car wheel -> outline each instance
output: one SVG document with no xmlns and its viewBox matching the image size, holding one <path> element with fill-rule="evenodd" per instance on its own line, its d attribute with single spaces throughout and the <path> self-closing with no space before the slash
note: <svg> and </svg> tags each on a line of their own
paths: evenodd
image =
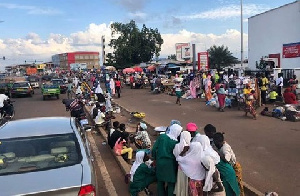
<svg viewBox="0 0 300 196">
<path fill-rule="evenodd" d="M 32 91 L 32 94 L 34 94 L 34 91 Z"/>
<path fill-rule="evenodd" d="M 59 99 L 59 95 L 58 94 L 56 95 L 57 99 Z"/>
<path fill-rule="evenodd" d="M 43 100 L 46 100 L 46 96 L 44 94 L 43 96 Z"/>
</svg>

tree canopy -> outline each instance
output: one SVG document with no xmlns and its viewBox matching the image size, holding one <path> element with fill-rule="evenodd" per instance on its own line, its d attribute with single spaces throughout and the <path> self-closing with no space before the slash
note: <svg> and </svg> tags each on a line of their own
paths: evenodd
<svg viewBox="0 0 300 196">
<path fill-rule="evenodd" d="M 209 55 L 210 68 L 215 69 L 220 69 L 223 67 L 230 66 L 233 64 L 238 63 L 238 62 L 237 58 L 233 56 L 231 52 L 229 51 L 227 46 L 225 47 L 224 45 L 220 46 L 213 45 L 208 49 Z"/>
<path fill-rule="evenodd" d="M 150 61 L 154 56 L 158 57 L 161 50 L 161 45 L 163 44 L 163 40 L 158 30 L 159 29 L 146 28 L 145 23 L 140 31 L 137 26 L 132 19 L 129 23 L 125 24 L 117 22 L 112 23 L 110 27 L 112 31 L 112 38 L 109 44 L 114 50 L 113 55 L 109 57 L 113 59 L 117 68 L 125 68 L 131 66 L 129 65 L 137 64 Z"/>
</svg>

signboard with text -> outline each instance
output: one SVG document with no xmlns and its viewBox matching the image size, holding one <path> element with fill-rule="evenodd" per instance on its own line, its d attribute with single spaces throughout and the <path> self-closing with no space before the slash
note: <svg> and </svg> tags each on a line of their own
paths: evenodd
<svg viewBox="0 0 300 196">
<path fill-rule="evenodd" d="M 300 57 L 300 42 L 297 43 L 283 44 L 283 50 L 282 54 L 283 56 L 281 57 L 286 58 L 295 58 Z"/>
<path fill-rule="evenodd" d="M 191 56 L 191 50 L 190 43 L 177 43 L 175 44 L 176 52 L 176 60 L 179 61 L 186 61 L 190 60 Z"/>
<path fill-rule="evenodd" d="M 198 70 L 208 70 L 209 68 L 209 63 L 208 52 L 199 52 L 198 55 Z"/>
</svg>

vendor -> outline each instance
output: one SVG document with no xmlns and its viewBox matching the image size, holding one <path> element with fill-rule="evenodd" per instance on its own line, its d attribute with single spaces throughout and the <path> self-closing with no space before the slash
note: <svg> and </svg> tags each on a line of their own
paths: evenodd
<svg viewBox="0 0 300 196">
<path fill-rule="evenodd" d="M 248 84 L 246 84 L 246 86 L 243 90 L 243 94 L 245 95 L 250 94 L 251 90 L 250 85 Z"/>
<path fill-rule="evenodd" d="M 283 94 L 284 100 L 285 103 L 288 104 L 298 104 L 298 102 L 296 98 L 296 95 L 295 94 L 291 92 L 291 88 L 287 88 L 284 92 Z"/>
</svg>

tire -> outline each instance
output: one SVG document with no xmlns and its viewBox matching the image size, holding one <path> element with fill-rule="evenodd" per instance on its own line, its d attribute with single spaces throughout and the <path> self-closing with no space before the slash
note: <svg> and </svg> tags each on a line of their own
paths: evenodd
<svg viewBox="0 0 300 196">
<path fill-rule="evenodd" d="M 56 95 L 57 99 L 59 99 L 59 95 L 58 94 Z"/>
<path fill-rule="evenodd" d="M 43 96 L 43 100 L 46 100 L 46 96 L 44 94 Z"/>
</svg>

